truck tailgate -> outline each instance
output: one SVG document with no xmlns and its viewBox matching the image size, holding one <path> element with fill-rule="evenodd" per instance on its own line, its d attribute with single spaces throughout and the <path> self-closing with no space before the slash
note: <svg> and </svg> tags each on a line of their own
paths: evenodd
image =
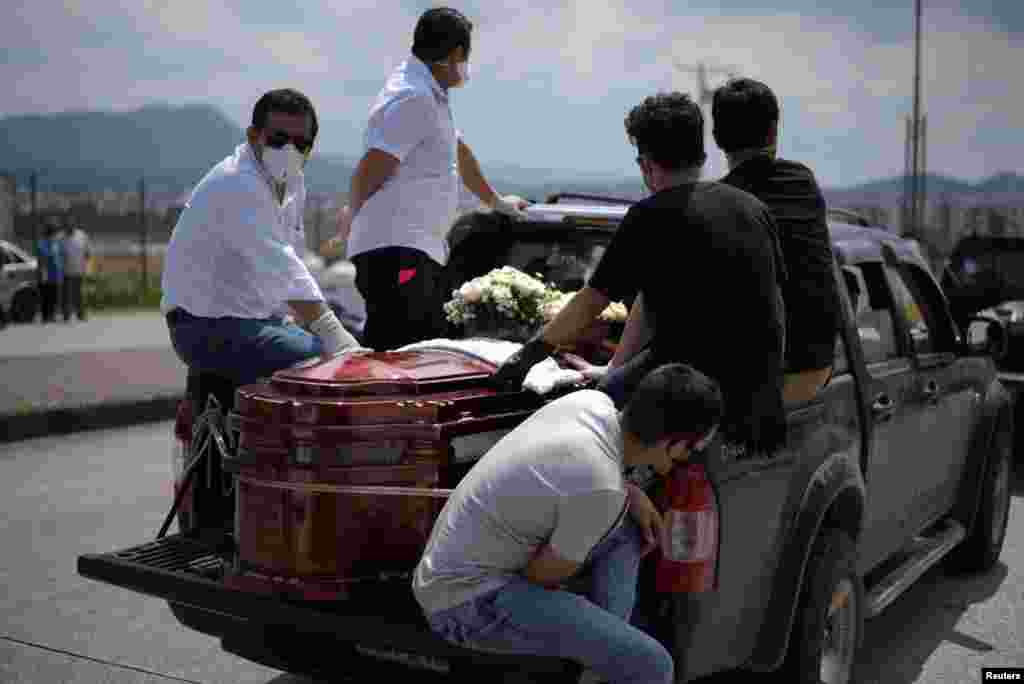
<svg viewBox="0 0 1024 684">
<path fill-rule="evenodd" d="M 506 667 L 517 670 L 553 674 L 564 672 L 568 662 L 560 659 L 486 654 L 470 651 L 450 644 L 432 633 L 412 599 L 408 580 L 383 583 L 380 591 L 373 592 L 382 600 L 344 602 L 344 613 L 328 605 L 294 602 L 272 596 L 241 591 L 229 587 L 212 577 L 222 562 L 208 547 L 178 535 L 169 535 L 163 539 L 108 553 L 83 555 L 78 558 L 77 567 L 79 575 L 144 594 L 245 621 L 253 627 L 284 628 L 332 637 L 346 642 L 367 653 L 414 654 L 430 657 L 430 661 L 462 666 Z"/>
</svg>

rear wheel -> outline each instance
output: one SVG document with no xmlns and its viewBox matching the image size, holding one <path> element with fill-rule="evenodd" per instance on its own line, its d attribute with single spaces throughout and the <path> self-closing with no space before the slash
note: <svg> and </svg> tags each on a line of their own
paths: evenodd
<svg viewBox="0 0 1024 684">
<path fill-rule="evenodd" d="M 1013 427 L 1008 420 L 1002 420 L 995 436 L 991 460 L 986 471 L 979 498 L 979 508 L 972 530 L 962 543 L 949 554 L 947 567 L 955 571 L 968 572 L 985 572 L 992 568 L 998 560 L 1005 540 L 1011 497 L 1010 488 L 1014 448 Z"/>
<path fill-rule="evenodd" d="M 783 670 L 785 681 L 801 684 L 847 684 L 851 683 L 857 648 L 862 638 L 864 617 L 863 585 L 856 569 L 856 545 L 847 533 L 836 529 L 825 529 L 819 535 L 812 549 L 798 603 L 796 617 Z"/>
<path fill-rule="evenodd" d="M 10 317 L 12 321 L 19 323 L 28 323 L 34 320 L 38 311 L 39 301 L 38 292 L 34 289 L 23 289 L 16 294 L 13 299 L 10 310 Z"/>
</svg>

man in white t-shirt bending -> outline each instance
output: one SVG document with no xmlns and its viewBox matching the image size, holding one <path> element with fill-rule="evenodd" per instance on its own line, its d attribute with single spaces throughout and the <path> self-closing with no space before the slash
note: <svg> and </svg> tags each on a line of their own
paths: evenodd
<svg viewBox="0 0 1024 684">
<path fill-rule="evenodd" d="M 673 659 L 661 643 L 629 623 L 634 604 L 640 558 L 656 545 L 662 523 L 659 513 L 641 489 L 623 480 L 625 466 L 650 465 L 662 475 L 708 442 L 722 416 L 722 398 L 716 382 L 685 364 L 668 364 L 655 369 L 640 383 L 621 414 L 606 393 L 584 389 L 549 403 L 497 443 L 464 477 L 441 511 L 413 577 L 413 591 L 433 630 L 456 645 L 480 650 L 560 657 L 579 662 L 610 682 L 673 682 Z M 588 598 L 558 588 L 584 566 L 592 580 Z"/>
</svg>

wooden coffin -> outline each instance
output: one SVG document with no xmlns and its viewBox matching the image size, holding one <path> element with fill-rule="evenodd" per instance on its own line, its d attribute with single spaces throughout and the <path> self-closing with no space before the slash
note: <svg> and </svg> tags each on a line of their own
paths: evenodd
<svg viewBox="0 0 1024 684">
<path fill-rule="evenodd" d="M 337 599 L 346 597 L 360 582 L 413 569 L 450 490 L 478 457 L 541 404 L 531 393 L 498 393 L 483 384 L 495 368 L 490 364 L 456 352 L 418 351 L 364 353 L 275 374 L 270 382 L 239 388 L 231 421 L 239 432 L 238 452 L 224 466 L 235 475 L 237 564 L 227 581 L 240 588 L 290 593 L 304 599 Z"/>
</svg>

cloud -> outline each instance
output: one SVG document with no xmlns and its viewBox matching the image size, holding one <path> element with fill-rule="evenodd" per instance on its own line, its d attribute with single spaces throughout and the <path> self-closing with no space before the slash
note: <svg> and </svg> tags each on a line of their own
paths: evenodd
<svg viewBox="0 0 1024 684">
<path fill-rule="evenodd" d="M 490 0 L 465 9 L 474 23 L 474 81 L 454 98 L 457 119 L 482 157 L 525 167 L 600 170 L 636 175 L 621 124 L 623 114 L 648 93 L 673 88 L 695 92 L 696 79 L 675 66 L 706 61 L 767 81 L 779 95 L 783 106 L 782 145 L 815 168 L 825 185 L 845 184 L 902 171 L 904 118 L 909 113 L 912 78 L 912 17 L 908 9 L 905 30 L 895 28 L 892 14 L 852 8 L 848 17 L 795 11 L 797 0 L 776 3 L 779 11 L 761 16 L 722 12 L 698 15 L 682 4 L 626 0 L 504 3 Z M 0 27 L 0 42 L 10 56 L 0 67 L 0 82 L 6 94 L 0 114 L 92 108 L 128 109 L 153 101 L 212 101 L 244 124 L 255 99 L 265 90 L 287 84 L 307 92 L 321 111 L 323 149 L 358 153 L 367 109 L 391 68 L 408 54 L 416 18 L 429 3 L 323 0 L 294 8 L 201 0 L 39 0 L 23 1 Z M 956 2 L 945 1 L 926 7 L 923 93 L 929 128 L 929 167 L 971 179 L 1003 169 L 1022 170 L 1024 142 L 1019 134 L 1024 108 L 1016 73 L 1024 35 L 1005 29 L 1006 21 L 961 10 Z M 715 174 L 722 162 L 710 146 Z"/>
</svg>

